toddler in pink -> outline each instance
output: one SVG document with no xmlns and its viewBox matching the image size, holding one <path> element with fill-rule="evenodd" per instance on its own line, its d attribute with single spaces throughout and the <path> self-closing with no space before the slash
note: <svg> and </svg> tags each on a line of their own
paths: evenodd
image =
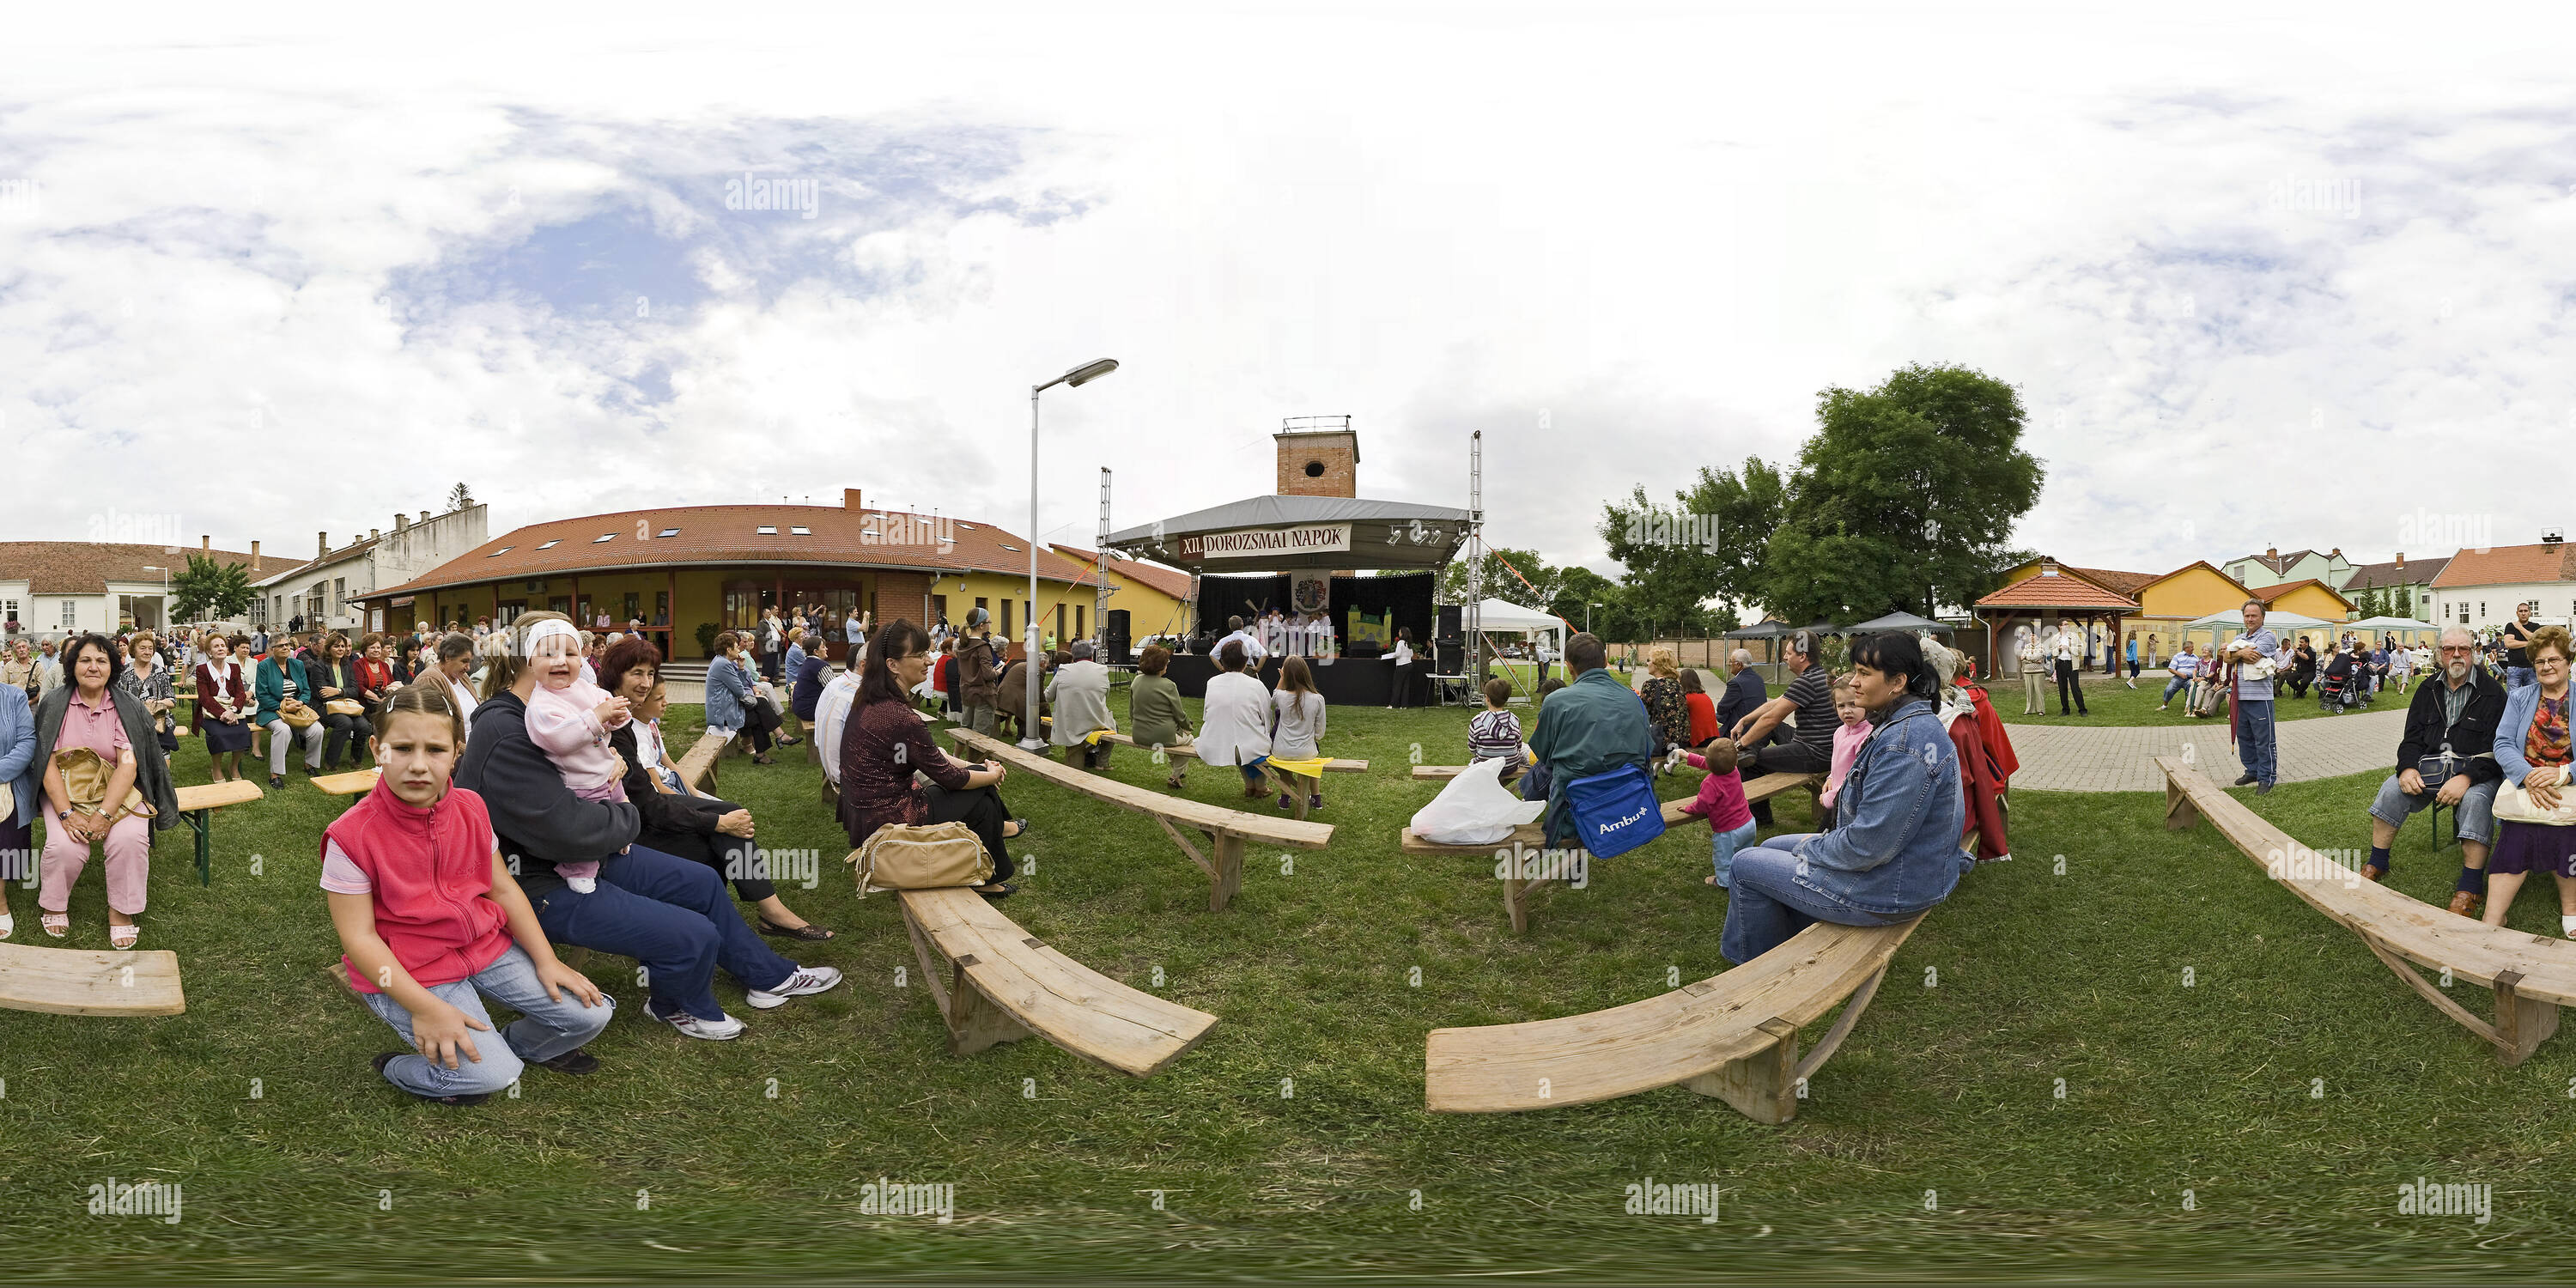
<svg viewBox="0 0 2576 1288">
<path fill-rule="evenodd" d="M 1714 873 L 1703 881 L 1721 888 L 1729 888 L 1733 855 L 1740 849 L 1753 843 L 1758 830 L 1746 800 L 1738 767 L 1738 749 L 1732 739 L 1716 738 L 1703 745 L 1703 752 L 1687 754 L 1684 758 L 1691 765 L 1708 771 L 1693 802 L 1683 807 L 1683 813 L 1708 819 L 1714 833 L 1712 855 Z"/>
<path fill-rule="evenodd" d="M 1821 807 L 1830 811 L 1836 801 L 1840 787 L 1856 761 L 1858 753 L 1875 728 L 1866 718 L 1866 710 L 1858 700 L 1849 675 L 1845 674 L 1833 680 L 1832 693 L 1836 713 L 1841 722 L 1833 735 L 1828 781 L 1817 799 Z M 1832 816 L 1828 814 L 1816 821 L 1820 830 L 1831 830 Z"/>
<path fill-rule="evenodd" d="M 577 637 L 567 630 L 557 637 L 542 630 L 552 622 L 540 624 L 538 637 L 529 643 L 540 681 L 527 702 L 525 726 L 531 741 L 548 756 L 573 794 L 585 800 L 624 802 L 628 799 L 622 784 L 625 765 L 611 746 L 610 732 L 630 722 L 627 699 L 612 696 L 580 676 Z M 592 893 L 600 863 L 594 860 L 557 863 L 556 871 L 575 892 Z M 553 649 L 559 638 L 570 640 L 571 649 Z"/>
</svg>

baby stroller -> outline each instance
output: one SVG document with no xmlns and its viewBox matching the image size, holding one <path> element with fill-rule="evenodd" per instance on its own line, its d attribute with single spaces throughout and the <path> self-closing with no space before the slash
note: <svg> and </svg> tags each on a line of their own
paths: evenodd
<svg viewBox="0 0 2576 1288">
<path fill-rule="evenodd" d="M 2358 709 L 2366 702 L 2360 668 L 2349 655 L 2339 654 L 2321 672 L 2317 691 L 2322 710 L 2330 715 Z"/>
</svg>

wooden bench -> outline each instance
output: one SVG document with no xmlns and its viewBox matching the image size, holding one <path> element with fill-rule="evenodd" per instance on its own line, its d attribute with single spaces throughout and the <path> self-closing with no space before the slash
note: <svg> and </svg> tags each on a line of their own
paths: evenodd
<svg viewBox="0 0 2576 1288">
<path fill-rule="evenodd" d="M 327 796 L 356 796 L 372 791 L 380 777 L 381 768 L 369 768 L 333 774 L 314 776 L 308 781 Z"/>
<path fill-rule="evenodd" d="M 195 859 L 202 886 L 211 886 L 210 826 L 212 811 L 262 799 L 265 791 L 247 778 L 228 782 L 177 787 L 174 792 L 181 817 L 194 832 Z"/>
<path fill-rule="evenodd" d="M 1450 845 L 1426 841 L 1408 827 L 1401 833 L 1399 852 L 1416 855 L 1495 856 L 1504 851 L 1540 851 L 1546 849 L 1543 820 L 1519 826 L 1504 840 L 1484 845 Z M 1528 877 L 1514 876 L 1502 877 L 1506 912 L 1515 933 L 1527 930 L 1530 898 L 1539 890 L 1564 878 L 1554 876 Z M 1748 804 L 1768 799 L 1785 791 L 1803 787 L 1812 792 L 1821 791 L 1822 774 L 1808 773 L 1763 775 L 1744 785 Z M 1663 801 L 1661 815 L 1667 829 L 1696 821 L 1683 811 L 1695 798 Z"/>
<path fill-rule="evenodd" d="M 2301 845 L 2178 756 L 2155 758 L 2167 781 L 2165 826 L 2180 831 L 2205 818 L 2244 854 L 2300 899 L 2357 935 L 2374 956 L 2447 1017 L 2494 1046 L 2506 1067 L 2518 1065 L 2558 1029 L 2558 1006 L 2576 1003 L 2576 941 L 2535 935 L 2466 918 L 2362 878 L 2357 871 Z M 2492 990 L 2495 1021 L 2482 1021 L 2415 971 L 2416 964 Z"/>
<path fill-rule="evenodd" d="M 1352 773 L 1367 772 L 1370 763 L 1364 759 L 1333 758 L 1322 768 L 1329 773 Z M 1198 756 L 1193 744 L 1178 744 L 1161 747 L 1166 755 L 1194 759 Z M 1130 747 L 1140 747 L 1131 736 L 1123 733 L 1113 733 L 1105 736 L 1103 741 Z M 1145 745 L 1142 749 L 1150 753 L 1151 747 Z"/>
<path fill-rule="evenodd" d="M 1210 911 L 1221 911 L 1240 889 L 1244 842 L 1318 850 L 1329 844 L 1333 829 L 1327 824 L 1268 816 L 1221 807 L 1138 787 L 1104 775 L 1086 772 L 1026 751 L 1005 740 L 984 736 L 962 726 L 947 729 L 964 759 L 994 761 L 1102 801 L 1151 816 L 1173 843 L 1211 878 Z M 1204 856 L 1173 824 L 1203 832 L 1211 846 Z"/>
<path fill-rule="evenodd" d="M 704 734 L 675 765 L 684 783 L 703 791 L 713 791 L 716 786 L 718 759 L 724 751 L 726 741 L 740 741 L 740 737 L 728 740 L 718 734 Z"/>
<path fill-rule="evenodd" d="M 182 1014 L 186 1009 L 176 954 L 166 950 L 85 951 L 0 942 L 0 1008 L 56 1014 L 87 1016 L 149 1016 Z"/>
<path fill-rule="evenodd" d="M 1436 1112 L 1510 1112 L 1590 1103 L 1674 1085 L 1721 1099 L 1755 1121 L 1777 1125 L 1793 1119 L 1801 1092 L 1820 1066 L 1834 1054 L 1875 995 L 1894 954 L 1922 919 L 1881 927 L 1812 924 L 1785 943 L 1722 974 L 1637 1002 L 1577 1016 L 1497 1026 L 1435 1029 L 1427 1039 L 1425 1073 L 1427 1107 Z M 1800 1057 L 1798 1034 L 1841 1002 L 1842 1012 L 1812 1050 Z"/>
<path fill-rule="evenodd" d="M 963 1056 L 1034 1034 L 1087 1061 L 1140 1079 L 1159 1071 L 1197 1044 L 1217 1021 L 1217 1017 L 1129 987 L 1089 969 L 1030 935 L 970 888 L 896 891 L 925 982 L 948 1028 L 950 1052 Z"/>
</svg>

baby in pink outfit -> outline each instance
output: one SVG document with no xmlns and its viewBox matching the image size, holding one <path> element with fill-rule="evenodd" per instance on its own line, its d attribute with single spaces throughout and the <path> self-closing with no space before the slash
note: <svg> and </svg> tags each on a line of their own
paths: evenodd
<svg viewBox="0 0 2576 1288">
<path fill-rule="evenodd" d="M 571 650 L 552 649 L 557 639 L 542 635 L 532 646 L 539 683 L 526 704 L 525 727 L 532 741 L 558 769 L 568 789 L 584 800 L 626 802 L 623 759 L 611 748 L 610 733 L 630 721 L 628 699 L 612 696 L 580 676 L 577 642 Z M 557 863 L 555 870 L 575 892 L 592 893 L 600 864 L 596 860 Z"/>
</svg>

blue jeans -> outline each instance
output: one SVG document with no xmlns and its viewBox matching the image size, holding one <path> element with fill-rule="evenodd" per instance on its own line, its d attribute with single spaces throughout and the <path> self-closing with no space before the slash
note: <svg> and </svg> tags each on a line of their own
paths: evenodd
<svg viewBox="0 0 2576 1288">
<path fill-rule="evenodd" d="M 2276 735 L 2273 700 L 2248 700 L 2240 698 L 2236 700 L 2238 753 L 2246 772 L 2253 774 L 2259 783 L 2273 783 L 2277 776 Z"/>
<path fill-rule="evenodd" d="M 1861 926 L 1891 925 L 1908 919 L 1921 911 L 1885 914 L 1854 908 L 1795 880 L 1799 863 L 1794 850 L 1816 834 L 1779 835 L 1762 845 L 1734 855 L 1728 912 L 1721 937 L 1721 952 L 1730 962 L 1741 965 L 1780 945 L 1814 922 Z"/>
<path fill-rule="evenodd" d="M 495 1093 L 519 1079 L 524 1063 L 542 1062 L 575 1050 L 604 1030 L 614 1016 L 615 1000 L 603 994 L 599 1006 L 587 1006 L 567 992 L 559 1002 L 549 997 L 526 951 L 514 943 L 502 957 L 468 979 L 431 987 L 429 992 L 476 1020 L 491 1023 L 481 999 L 484 995 L 521 1014 L 519 1019 L 495 1032 L 469 1031 L 480 1062 L 459 1056 L 455 1070 L 420 1054 L 405 1054 L 388 1062 L 383 1072 L 387 1080 L 405 1091 L 428 1097 Z M 399 1033 L 408 1047 L 415 1042 L 411 1013 L 392 996 L 379 992 L 359 995 L 375 1013 Z"/>
<path fill-rule="evenodd" d="M 710 985 L 719 965 L 748 988 L 766 990 L 786 981 L 797 967 L 765 945 L 736 909 L 716 869 L 640 846 L 603 860 L 595 891 L 587 896 L 563 886 L 541 897 L 534 903 L 539 923 L 551 940 L 635 958 L 645 968 L 649 1002 L 657 1014 L 668 1016 L 682 1011 L 711 1021 L 724 1015 Z"/>
<path fill-rule="evenodd" d="M 1731 874 L 1736 854 L 1741 850 L 1752 845 L 1757 835 L 1758 825 L 1749 819 L 1744 825 L 1732 831 L 1713 831 L 1712 856 L 1716 884 L 1722 888 L 1731 888 Z"/>
<path fill-rule="evenodd" d="M 2187 690 L 2192 681 L 2192 677 L 2185 675 L 2177 675 L 2170 679 L 2160 698 L 2160 706 L 2167 704 L 2177 692 Z"/>
</svg>

